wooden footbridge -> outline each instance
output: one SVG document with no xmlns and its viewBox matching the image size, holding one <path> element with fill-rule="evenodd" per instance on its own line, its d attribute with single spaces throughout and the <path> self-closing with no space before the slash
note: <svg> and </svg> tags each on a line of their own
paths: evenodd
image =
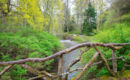
<svg viewBox="0 0 130 80">
<path fill-rule="evenodd" d="M 67 80 L 68 78 L 68 74 L 72 73 L 72 72 L 80 70 L 81 71 L 78 75 L 73 78 L 73 80 L 80 80 L 83 75 L 88 69 L 89 68 L 94 65 L 101 64 L 99 63 L 104 63 L 104 64 L 109 72 L 112 76 L 117 76 L 117 60 L 121 59 L 125 63 L 123 68 L 122 71 L 124 70 L 126 66 L 129 66 L 123 57 L 116 57 L 115 51 L 120 48 L 118 46 L 122 47 L 128 45 L 130 45 L 130 43 L 106 43 L 108 44 L 100 43 L 83 43 L 79 44 L 70 48 L 60 51 L 50 56 L 43 58 L 30 58 L 22 59 L 14 61 L 4 62 L 0 62 L 0 66 L 6 66 L 0 73 L 0 77 L 6 72 L 10 69 L 16 64 L 20 65 L 21 66 L 33 74 L 35 74 L 38 76 L 27 79 L 29 80 L 34 80 L 40 78 L 44 80 Z M 38 62 L 44 62 L 49 60 L 52 59 L 57 58 L 55 57 L 59 57 L 58 69 L 57 74 L 54 75 L 54 74 L 49 73 L 45 71 L 40 71 L 36 69 L 35 69 L 30 66 L 24 63 L 29 62 L 35 63 Z M 81 51 L 80 55 L 68 65 L 67 69 L 65 73 L 62 72 L 63 64 L 63 56 L 64 54 L 68 54 L 72 51 L 82 47 L 86 47 L 87 48 L 83 51 Z M 72 70 L 70 70 L 71 67 L 78 62 L 79 62 L 83 54 L 84 53 L 90 50 L 90 48 L 94 48 L 96 51 L 96 52 L 90 60 L 83 68 L 79 68 Z M 106 47 L 112 50 L 112 58 L 107 60 L 108 59 L 105 59 L 103 55 L 99 49 L 97 48 L 98 46 L 102 47 Z M 94 61 L 98 55 L 101 59 L 101 61 L 94 63 Z M 113 69 L 111 69 L 107 62 L 108 60 L 112 61 L 112 63 Z"/>
</svg>

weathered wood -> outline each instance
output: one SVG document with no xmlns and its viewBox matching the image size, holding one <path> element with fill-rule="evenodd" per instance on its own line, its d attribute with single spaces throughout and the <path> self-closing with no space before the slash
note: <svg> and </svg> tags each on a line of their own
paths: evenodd
<svg viewBox="0 0 130 80">
<path fill-rule="evenodd" d="M 111 43 L 107 44 L 99 43 L 81 43 L 83 44 L 79 44 L 70 48 L 60 51 L 50 56 L 43 58 L 30 58 L 22 59 L 14 61 L 4 62 L 0 62 L 0 65 L 7 65 L 18 64 L 22 64 L 26 62 L 42 62 L 47 61 L 63 54 L 64 54 L 68 53 L 78 48 L 89 46 L 88 47 L 95 45 L 96 46 L 107 47 L 112 49 L 115 50 L 116 48 L 112 46 L 119 46 L 130 45 L 130 43 Z"/>
<path fill-rule="evenodd" d="M 94 61 L 96 57 L 97 57 L 99 53 L 97 52 L 96 52 L 89 62 L 87 63 L 89 64 L 86 64 L 82 71 L 81 70 L 81 74 L 80 72 L 75 78 L 74 76 L 73 80 L 80 80 L 80 79 L 86 71 L 91 65 Z"/>
<path fill-rule="evenodd" d="M 107 47 L 113 50 L 113 54 L 116 49 L 121 49 L 117 46 L 121 46 L 130 45 L 130 43 L 111 43 L 107 44 L 99 43 L 81 43 L 83 44 L 79 44 L 70 48 L 60 51 L 52 55 L 45 58 L 30 58 L 22 59 L 14 61 L 4 62 L 0 62 L 0 66 L 4 65 L 10 65 L 19 64 L 23 66 L 23 67 L 27 69 L 27 65 L 23 65 L 24 63 L 29 62 L 44 62 L 54 58 L 60 56 L 59 64 L 58 69 L 58 75 L 56 76 L 50 74 L 50 73 L 42 71 L 37 72 L 36 70 L 36 72 L 38 76 L 36 77 L 39 77 L 39 73 L 41 75 L 42 73 L 42 76 L 40 77 L 45 78 L 49 78 L 46 80 L 49 80 L 53 78 L 53 79 L 58 77 L 59 80 L 62 80 L 62 75 L 71 73 L 72 72 L 78 70 L 82 70 L 82 72 L 77 76 L 76 76 L 74 80 L 79 80 L 86 70 L 91 66 L 92 66 L 92 64 L 94 60 L 98 54 L 98 52 L 103 61 L 108 71 L 114 76 L 115 76 L 115 74 L 117 71 L 117 69 L 114 69 L 116 67 L 113 67 L 114 73 L 113 70 L 112 72 L 108 64 L 106 59 L 103 57 L 102 53 L 98 50 L 96 46 Z M 76 49 L 80 48 L 82 47 L 95 47 L 95 48 L 97 52 L 91 59 L 87 65 L 82 69 L 77 69 L 70 71 L 69 72 L 70 68 L 71 67 L 79 61 L 80 61 L 81 57 L 82 54 L 78 55 L 80 56 L 70 64 L 67 70 L 69 71 L 65 73 L 62 73 L 63 56 L 63 54 L 66 54 Z M 0 73 L 1 74 L 3 75 L 10 67 L 8 66 Z M 115 63 L 113 62 L 117 62 L 115 61 L 113 61 L 117 59 L 115 55 L 114 56 L 113 58 L 112 56 L 113 64 Z M 103 62 L 100 62 L 102 61 L 98 62 L 98 64 Z M 34 71 L 33 67 L 31 70 Z M 116 65 L 114 65 L 112 65 L 114 66 Z"/>
<path fill-rule="evenodd" d="M 112 50 L 112 61 L 113 71 L 116 75 L 117 71 L 117 62 L 116 57 L 115 50 Z"/>
<path fill-rule="evenodd" d="M 79 56 L 78 57 L 77 59 L 76 57 L 76 59 L 72 61 L 72 63 L 68 65 L 67 70 L 68 71 L 69 71 L 71 67 L 75 64 L 80 61 L 82 54 L 86 52 L 91 48 L 90 47 L 86 48 L 83 52 L 82 50 Z"/>
<path fill-rule="evenodd" d="M 62 54 L 59 58 L 58 70 L 58 74 L 62 74 L 63 64 L 63 56 Z M 63 75 L 59 76 L 58 80 L 62 80 L 62 76 Z"/>
<path fill-rule="evenodd" d="M 121 71 L 120 70 L 120 74 L 122 74 L 126 68 L 127 67 L 129 66 L 130 68 L 130 65 L 126 65 L 128 64 L 126 60 L 122 58 L 122 60 L 124 63 L 124 65 Z"/>
<path fill-rule="evenodd" d="M 55 76 L 45 71 L 40 71 L 35 68 L 32 67 L 26 64 L 20 64 L 20 66 L 24 68 L 31 73 L 35 75 L 37 75 L 37 77 L 40 76 L 41 77 L 45 77 L 49 79 L 56 77 Z"/>
<path fill-rule="evenodd" d="M 80 71 L 84 69 L 82 68 L 77 68 L 72 70 L 71 70 L 67 72 L 65 72 L 56 76 L 56 77 L 63 76 L 67 74 L 69 74 L 76 71 Z"/>
<path fill-rule="evenodd" d="M 105 59 L 103 55 L 98 49 L 95 45 L 94 47 L 95 49 L 99 54 L 104 63 L 104 64 L 109 72 L 110 72 L 112 76 L 116 76 L 114 72 L 112 71 L 111 70 L 106 59 Z"/>
<path fill-rule="evenodd" d="M 103 61 L 98 61 L 100 62 L 96 62 L 91 65 L 93 66 L 103 63 Z M 114 59 L 120 60 L 118 59 L 122 59 L 122 57 L 118 57 Z M 114 60 L 111 58 L 109 59 L 106 60 L 109 61 Z"/>
<path fill-rule="evenodd" d="M 35 77 L 30 78 L 27 80 L 34 80 L 45 76 L 37 76 Z"/>
<path fill-rule="evenodd" d="M 41 74 L 40 71 L 35 68 L 33 68 L 30 66 L 26 64 L 20 64 L 21 68 L 22 67 L 31 73 L 35 75 L 37 75 Z"/>
<path fill-rule="evenodd" d="M 79 55 L 77 59 L 76 57 L 76 59 L 72 61 L 73 62 L 69 64 L 66 71 L 69 72 L 70 68 L 75 64 L 81 60 L 81 57 L 83 53 L 87 52 L 90 48 L 89 46 L 88 48 L 87 48 L 83 51 L 81 51 L 80 55 Z M 66 74 L 65 79 L 66 80 L 68 79 L 68 74 Z"/>
<path fill-rule="evenodd" d="M 12 65 L 10 65 L 6 67 L 0 72 L 0 79 L 2 75 L 12 67 L 14 66 Z"/>
</svg>

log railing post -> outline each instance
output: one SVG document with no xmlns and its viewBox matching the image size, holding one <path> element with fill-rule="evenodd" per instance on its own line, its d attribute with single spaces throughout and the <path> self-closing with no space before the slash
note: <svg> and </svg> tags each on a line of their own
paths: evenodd
<svg viewBox="0 0 130 80">
<path fill-rule="evenodd" d="M 115 74 L 110 68 L 107 61 L 103 55 L 100 51 L 95 45 L 94 47 L 95 49 L 99 54 L 104 63 L 104 64 L 109 72 L 110 72 L 112 76 L 115 76 Z"/>
<path fill-rule="evenodd" d="M 75 77 L 71 80 L 80 80 L 80 79 L 86 71 L 92 64 L 98 55 L 100 53 L 96 52 L 88 63 L 89 64 L 86 64 L 82 71 Z"/>
<path fill-rule="evenodd" d="M 112 60 L 113 72 L 116 73 L 117 73 L 117 63 L 115 51 L 116 50 L 112 50 Z"/>
<path fill-rule="evenodd" d="M 62 54 L 59 58 L 58 69 L 58 75 L 62 74 L 62 70 L 63 66 L 62 67 L 63 63 L 63 56 Z M 62 75 L 58 77 L 58 80 L 62 80 Z"/>
<path fill-rule="evenodd" d="M 83 53 L 87 52 L 90 48 L 91 47 L 87 47 L 85 50 L 81 51 L 79 57 L 78 55 L 78 59 L 77 57 L 76 59 L 72 61 L 73 62 L 69 64 L 66 71 L 69 72 L 71 67 L 80 61 L 83 54 Z M 66 73 L 65 78 L 64 80 L 68 80 L 68 73 L 67 75 Z"/>
</svg>

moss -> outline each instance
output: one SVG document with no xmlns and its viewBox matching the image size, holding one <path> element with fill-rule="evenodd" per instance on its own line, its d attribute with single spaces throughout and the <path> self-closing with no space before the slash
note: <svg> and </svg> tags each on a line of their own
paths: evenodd
<svg viewBox="0 0 130 80">
<path fill-rule="evenodd" d="M 109 75 L 104 75 L 104 76 L 97 78 L 100 80 L 117 80 L 117 78 L 108 76 Z"/>
<path fill-rule="evenodd" d="M 125 70 L 119 77 L 119 78 L 108 76 L 110 75 L 105 75 L 97 78 L 97 79 L 102 80 L 116 80 L 125 78 L 129 78 L 130 76 L 130 70 Z"/>
<path fill-rule="evenodd" d="M 121 78 L 126 78 L 130 77 L 130 70 L 126 70 L 121 74 Z"/>
</svg>

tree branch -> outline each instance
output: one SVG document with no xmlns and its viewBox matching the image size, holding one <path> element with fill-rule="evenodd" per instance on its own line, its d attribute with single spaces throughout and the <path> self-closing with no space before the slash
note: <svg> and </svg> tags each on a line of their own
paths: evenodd
<svg viewBox="0 0 130 80">
<path fill-rule="evenodd" d="M 26 64 L 20 64 L 20 65 L 31 73 L 35 75 L 42 76 L 42 75 L 46 76 L 50 78 L 54 78 L 55 76 L 45 71 L 40 71 L 35 68 L 33 68 L 30 66 Z"/>
<path fill-rule="evenodd" d="M 75 64 L 80 61 L 82 54 L 86 52 L 91 48 L 89 47 L 87 48 L 83 51 L 80 53 L 79 57 L 72 61 L 72 63 L 68 65 L 67 70 L 68 71 L 69 71 L 71 67 Z"/>
<path fill-rule="evenodd" d="M 0 77 L 7 71 L 14 65 L 10 65 L 6 67 L 0 72 Z"/>
<path fill-rule="evenodd" d="M 90 48 L 89 46 L 88 48 L 87 48 L 83 51 L 81 51 L 80 55 L 79 55 L 77 59 L 76 57 L 76 59 L 72 61 L 73 62 L 69 64 L 66 71 L 68 72 L 73 65 L 74 65 L 81 60 L 81 57 L 83 53 L 87 52 Z M 68 76 L 68 74 L 66 74 L 65 79 L 66 80 L 67 80 Z"/>
<path fill-rule="evenodd" d="M 102 54 L 95 45 L 94 47 L 95 49 L 99 54 L 104 63 L 104 64 L 109 72 L 112 74 L 110 75 L 116 76 L 114 72 L 112 72 L 109 66 L 107 61 Z"/>
<path fill-rule="evenodd" d="M 90 66 L 94 66 L 102 63 L 104 61 L 100 61 L 98 62 L 94 63 Z M 116 57 L 118 58 L 114 58 L 117 59 L 122 59 L 122 57 Z M 107 59 L 107 61 L 114 60 L 111 58 L 109 59 Z"/>
<path fill-rule="evenodd" d="M 88 68 L 89 68 L 94 61 L 96 57 L 97 57 L 99 53 L 97 52 L 96 52 L 91 59 L 88 64 L 86 64 L 81 73 L 77 75 L 77 76 L 72 79 L 76 80 L 80 80 L 80 79 Z"/>
</svg>

